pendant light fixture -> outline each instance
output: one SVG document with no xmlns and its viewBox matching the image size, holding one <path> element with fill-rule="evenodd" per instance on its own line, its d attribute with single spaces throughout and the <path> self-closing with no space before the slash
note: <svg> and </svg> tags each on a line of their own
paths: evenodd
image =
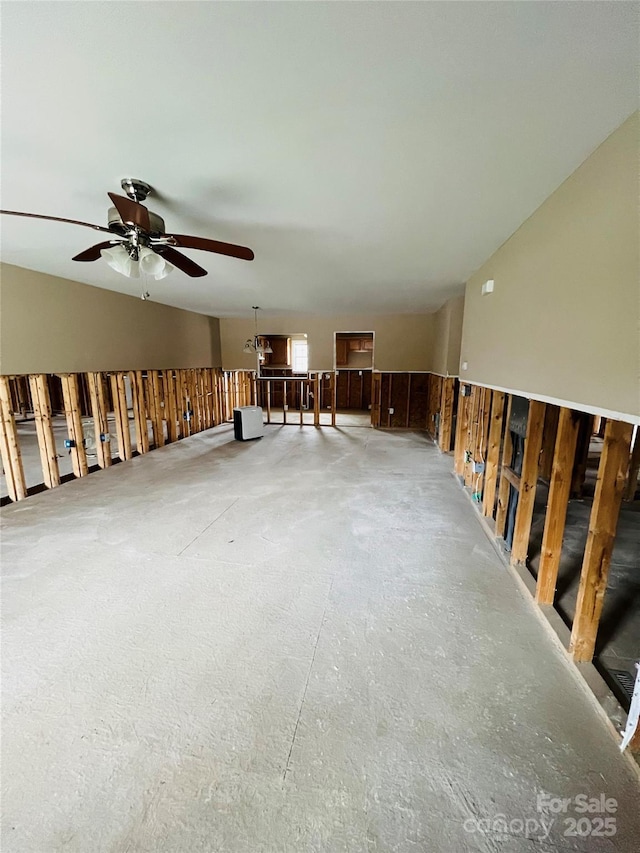
<svg viewBox="0 0 640 853">
<path fill-rule="evenodd" d="M 257 312 L 260 310 L 259 306 L 252 306 L 254 313 L 255 334 L 253 340 L 249 338 L 245 343 L 243 350 L 244 353 L 257 353 L 261 361 L 263 360 L 266 354 L 271 354 L 273 351 L 268 340 L 261 339 L 258 334 Z"/>
</svg>

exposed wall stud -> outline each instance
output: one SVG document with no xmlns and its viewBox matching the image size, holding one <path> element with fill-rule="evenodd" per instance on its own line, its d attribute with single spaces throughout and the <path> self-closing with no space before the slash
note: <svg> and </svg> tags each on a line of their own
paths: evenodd
<svg viewBox="0 0 640 853">
<path fill-rule="evenodd" d="M 570 409 L 564 407 L 560 409 L 551 476 L 536 589 L 536 601 L 540 604 L 548 605 L 553 604 L 561 554 L 577 439 L 578 435 L 579 419 Z"/>
<path fill-rule="evenodd" d="M 27 495 L 27 491 L 15 420 L 13 413 L 11 399 L 9 380 L 8 376 L 0 376 L 0 451 L 8 490 L 11 500 L 16 501 L 24 499 Z"/>
<path fill-rule="evenodd" d="M 632 424 L 607 419 L 602 453 L 599 465 L 595 493 L 590 517 L 589 530 L 583 560 L 575 614 L 572 630 L 569 651 L 576 662 L 590 661 L 594 654 L 598 629 L 607 582 L 619 514 L 629 462 Z"/>
<path fill-rule="evenodd" d="M 545 404 L 539 401 L 531 400 L 529 404 L 529 411 L 525 441 L 518 505 L 516 515 L 511 556 L 511 564 L 526 563 L 539 470 L 539 460 L 544 426 Z"/>
</svg>

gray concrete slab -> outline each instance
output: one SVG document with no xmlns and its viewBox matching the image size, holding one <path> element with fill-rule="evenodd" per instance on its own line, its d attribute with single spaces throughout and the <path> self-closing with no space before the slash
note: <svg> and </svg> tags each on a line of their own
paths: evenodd
<svg viewBox="0 0 640 853">
<path fill-rule="evenodd" d="M 392 851 L 540 853 L 544 851 L 635 851 L 640 845 L 637 778 L 568 665 L 492 548 L 450 471 L 451 464 L 422 434 L 270 426 L 260 442 L 235 443 L 230 426 L 223 426 L 3 509 L 3 598 L 2 713 L 3 853 L 260 853 Z M 579 813 L 573 800 L 560 815 L 538 811 L 540 793 L 567 798 L 604 795 L 617 801 L 615 814 Z"/>
</svg>

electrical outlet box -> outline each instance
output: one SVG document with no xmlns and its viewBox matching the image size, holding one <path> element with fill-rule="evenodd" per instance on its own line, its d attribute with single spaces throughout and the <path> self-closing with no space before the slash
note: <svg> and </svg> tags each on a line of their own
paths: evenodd
<svg viewBox="0 0 640 853">
<path fill-rule="evenodd" d="M 358 370 L 358 374 L 361 378 L 363 374 L 361 369 L 359 372 Z"/>
<path fill-rule="evenodd" d="M 485 465 L 485 463 L 480 461 L 474 461 L 473 464 L 473 473 L 477 474 L 481 474 L 484 473 Z"/>
<path fill-rule="evenodd" d="M 462 384 L 460 390 L 461 395 L 464 397 L 470 396 L 471 394 L 471 385 L 467 384 Z"/>
<path fill-rule="evenodd" d="M 65 449 L 69 449 L 77 447 L 76 446 L 76 442 L 72 439 L 65 439 L 64 441 L 64 445 Z"/>
<path fill-rule="evenodd" d="M 395 411 L 393 407 L 390 407 L 388 410 L 389 414 L 394 414 L 394 410 Z"/>
</svg>

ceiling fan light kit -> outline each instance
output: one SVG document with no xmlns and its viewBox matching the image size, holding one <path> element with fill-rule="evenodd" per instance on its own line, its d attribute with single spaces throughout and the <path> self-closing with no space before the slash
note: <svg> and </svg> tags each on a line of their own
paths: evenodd
<svg viewBox="0 0 640 853">
<path fill-rule="evenodd" d="M 206 276 L 208 271 L 177 250 L 177 248 L 194 249 L 252 261 L 255 253 L 247 247 L 189 235 L 167 234 L 163 218 L 148 209 L 142 203 L 153 190 L 147 182 L 125 177 L 120 183 L 127 197 L 108 193 L 113 205 L 108 212 L 108 228 L 82 221 L 53 216 L 6 210 L 0 210 L 4 214 L 75 224 L 110 234 L 110 239 L 95 245 L 75 256 L 73 260 L 81 262 L 91 262 L 103 258 L 112 269 L 127 277 L 138 278 L 141 272 L 160 280 L 177 268 L 190 277 Z"/>
</svg>

